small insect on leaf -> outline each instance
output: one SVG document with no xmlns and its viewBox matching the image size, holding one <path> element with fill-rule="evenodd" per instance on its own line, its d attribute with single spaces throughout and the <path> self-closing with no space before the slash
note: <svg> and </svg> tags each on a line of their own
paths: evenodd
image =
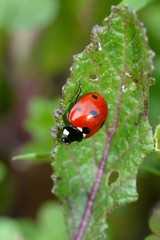
<svg viewBox="0 0 160 240">
<path fill-rule="evenodd" d="M 106 120 L 108 115 L 108 106 L 106 102 L 102 97 L 102 96 L 97 93 L 93 92 L 90 92 L 80 98 L 80 100 L 74 105 L 69 114 L 69 118 L 70 126 L 66 126 L 63 128 L 63 132 L 60 138 L 63 142 L 68 143 L 77 142 L 82 141 L 83 138 L 88 138 L 92 136 L 98 131 L 99 131 L 102 126 Z"/>
</svg>

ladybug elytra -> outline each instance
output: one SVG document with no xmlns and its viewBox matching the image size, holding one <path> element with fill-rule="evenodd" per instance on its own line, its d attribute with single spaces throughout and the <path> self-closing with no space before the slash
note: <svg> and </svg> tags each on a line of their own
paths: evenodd
<svg viewBox="0 0 160 240">
<path fill-rule="evenodd" d="M 95 92 L 90 92 L 80 98 L 75 105 L 74 105 L 69 114 L 69 121 L 71 125 L 63 127 L 63 132 L 60 138 L 63 142 L 69 144 L 75 142 L 79 142 L 84 138 L 88 138 L 95 134 L 102 127 L 106 120 L 108 115 L 108 107 L 107 103 L 103 97 L 99 94 Z"/>
</svg>

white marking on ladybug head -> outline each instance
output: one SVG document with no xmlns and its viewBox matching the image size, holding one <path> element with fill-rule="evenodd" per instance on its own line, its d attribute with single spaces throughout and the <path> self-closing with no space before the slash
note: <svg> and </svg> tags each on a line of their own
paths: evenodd
<svg viewBox="0 0 160 240">
<path fill-rule="evenodd" d="M 82 133 L 83 129 L 79 127 L 78 127 L 76 128 L 79 129 Z"/>
<path fill-rule="evenodd" d="M 85 138 L 87 134 L 83 133 L 83 138 Z"/>
<path fill-rule="evenodd" d="M 69 135 L 69 131 L 65 129 L 64 128 L 63 133 L 66 137 L 67 136 Z"/>
</svg>

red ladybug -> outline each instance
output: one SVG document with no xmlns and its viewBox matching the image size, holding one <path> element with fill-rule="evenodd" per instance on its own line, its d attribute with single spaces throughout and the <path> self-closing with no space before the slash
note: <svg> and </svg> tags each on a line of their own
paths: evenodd
<svg viewBox="0 0 160 240">
<path fill-rule="evenodd" d="M 64 142 L 68 144 L 75 142 L 79 142 L 84 138 L 88 138 L 95 134 L 98 130 L 102 127 L 106 120 L 108 115 L 108 106 L 106 102 L 102 96 L 97 93 L 93 92 L 90 92 L 85 95 L 74 105 L 69 114 L 69 121 L 71 125 L 63 127 L 63 132 L 60 138 Z"/>
</svg>

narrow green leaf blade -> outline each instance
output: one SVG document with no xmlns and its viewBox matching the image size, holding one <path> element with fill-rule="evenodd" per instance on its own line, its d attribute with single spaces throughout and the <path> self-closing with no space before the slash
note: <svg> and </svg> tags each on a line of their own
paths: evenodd
<svg viewBox="0 0 160 240">
<path fill-rule="evenodd" d="M 153 141 L 152 132 L 148 122 L 148 98 L 149 86 L 152 83 L 150 77 L 153 68 L 152 63 L 153 54 L 148 45 L 146 34 L 144 28 L 130 8 L 127 7 L 119 8 L 114 7 L 110 16 L 104 22 L 104 26 L 95 26 L 92 31 L 92 39 L 90 44 L 82 53 L 75 56 L 73 65 L 71 69 L 71 76 L 64 88 L 64 96 L 61 102 L 61 113 L 56 115 L 58 125 L 65 125 L 64 117 L 72 102 L 80 84 L 82 88 L 82 95 L 88 92 L 94 91 L 102 94 L 109 104 L 109 115 L 106 126 L 91 138 L 83 140 L 81 143 L 74 144 L 67 146 L 59 142 L 57 146 L 54 150 L 54 168 L 56 176 L 59 180 L 55 184 L 55 192 L 64 205 L 64 207 L 68 229 L 71 239 L 77 240 L 84 239 L 106 239 L 106 214 L 108 215 L 114 207 L 133 201 L 137 200 L 136 183 L 136 177 L 139 166 L 143 162 L 145 155 L 151 152 L 153 148 Z M 54 131 L 53 138 L 56 139 Z"/>
<path fill-rule="evenodd" d="M 126 5 L 127 4 L 131 7 L 136 11 L 137 11 L 148 5 L 150 3 L 156 0 L 140 0 L 142 1 L 136 0 L 123 0 L 119 5 L 119 7 L 122 7 Z"/>
<path fill-rule="evenodd" d="M 155 150 L 157 154 L 159 159 L 160 159 L 160 126 L 159 124 L 156 128 L 154 136 Z"/>
<path fill-rule="evenodd" d="M 31 160 L 36 159 L 50 159 L 50 153 L 46 151 L 47 152 L 41 152 L 29 153 L 17 155 L 13 157 L 12 156 L 12 160 L 18 160 L 33 159 Z"/>
</svg>

